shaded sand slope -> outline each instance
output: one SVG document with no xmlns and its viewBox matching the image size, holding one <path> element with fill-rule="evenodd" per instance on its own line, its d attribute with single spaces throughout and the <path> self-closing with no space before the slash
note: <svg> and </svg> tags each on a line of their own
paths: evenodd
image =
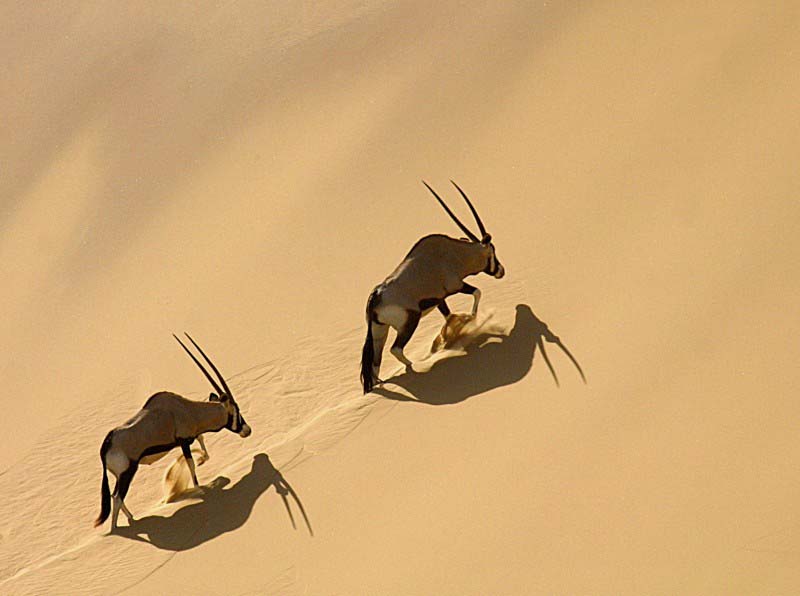
<svg viewBox="0 0 800 596">
<path fill-rule="evenodd" d="M 476 3 L 458 4 L 329 2 L 292 9 L 262 4 L 56 8 L 4 7 L 0 12 L 14 26 L 0 46 L 10 65 L 4 72 L 2 155 L 0 235 L 6 409 L 0 439 L 0 593 L 466 594 L 591 593 L 795 593 L 800 585 L 797 468 L 799 243 L 798 9 L 743 1 L 697 6 L 686 1 L 659 8 Z M 482 278 L 485 329 L 507 333 L 441 362 L 424 358 L 440 319 L 425 320 L 410 348 L 421 374 L 400 376 L 380 394 L 361 397 L 356 376 L 366 295 L 423 233 L 456 231 L 418 181 L 425 177 L 464 213 L 447 181 L 460 182 L 481 210 L 509 275 L 500 281 Z M 108 427 L 132 414 L 154 390 L 169 389 L 202 399 L 208 389 L 168 334 L 185 329 L 197 337 L 228 377 L 255 432 L 247 441 L 222 433 L 208 442 L 213 458 L 197 470 L 209 487 L 205 498 L 159 507 L 161 477 L 168 461 L 139 472 L 129 504 L 143 523 L 118 537 L 90 528 L 98 507 L 99 445 Z M 557 348 L 547 349 L 562 382 L 557 389 L 535 345 L 530 311 L 563 338 L 587 372 L 587 387 Z M 277 469 L 296 492 L 314 528 L 311 538 L 291 498 L 296 531 L 276 487 Z M 383 370 L 400 372 L 389 356 Z"/>
</svg>

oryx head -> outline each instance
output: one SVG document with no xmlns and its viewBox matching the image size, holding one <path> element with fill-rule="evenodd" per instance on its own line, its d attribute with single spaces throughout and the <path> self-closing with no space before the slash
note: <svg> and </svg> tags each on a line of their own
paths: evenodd
<svg viewBox="0 0 800 596">
<path fill-rule="evenodd" d="M 199 361 L 177 336 L 173 335 L 187 353 L 202 371 L 212 386 L 216 390 L 209 395 L 209 401 L 217 402 L 224 406 L 228 416 L 225 428 L 240 435 L 242 437 L 248 437 L 251 433 L 251 429 L 242 416 L 240 409 L 233 396 L 224 379 L 216 367 L 195 341 L 186 333 L 187 337 L 204 358 L 216 375 L 219 381 L 219 385 Z"/>
<path fill-rule="evenodd" d="M 433 189 L 423 179 L 423 183 L 428 188 L 448 214 L 472 242 L 480 244 L 485 250 L 486 262 L 486 268 L 482 271 L 499 279 L 503 277 L 505 273 L 504 267 L 497 258 L 491 235 L 486 230 L 476 210 L 470 200 L 465 193 L 452 179 L 451 182 L 456 188 L 465 200 L 477 223 L 480 233 L 480 237 L 477 236 L 462 223 Z"/>
</svg>

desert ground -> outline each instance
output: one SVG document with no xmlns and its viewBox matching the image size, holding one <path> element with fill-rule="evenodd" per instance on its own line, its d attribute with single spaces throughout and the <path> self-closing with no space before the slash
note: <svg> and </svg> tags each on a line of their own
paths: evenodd
<svg viewBox="0 0 800 596">
<path fill-rule="evenodd" d="M 800 326 L 800 4 L 739 0 L 708 2 L 404 2 L 329 0 L 321 2 L 4 2 L 0 43 L 0 251 L 3 412 L 0 418 L 0 594 L 451 595 L 604 594 L 800 594 L 800 368 L 797 364 Z M 494 240 L 506 277 L 468 277 L 483 292 L 478 317 L 456 345 L 432 355 L 431 342 L 443 323 L 436 310 L 424 319 L 407 349 L 415 368 L 409 372 L 385 350 L 380 388 L 364 396 L 358 379 L 367 297 L 422 235 L 462 234 L 422 185 L 424 178 L 469 226 L 473 221 L 450 178 L 470 195 Z M 126 501 L 137 521 L 92 527 L 100 506 L 100 445 L 108 431 L 133 416 L 151 394 L 164 389 L 203 401 L 211 388 L 170 334 L 190 333 L 220 367 L 254 433 L 246 439 L 225 430 L 205 437 L 212 459 L 197 468 L 202 491 L 165 505 L 163 478 L 180 451 L 139 470 Z M 549 330 L 561 338 L 586 373 L 586 385 L 564 352 L 545 342 L 557 385 L 538 342 Z M 469 312 L 471 297 L 450 298 L 455 312 Z"/>
</svg>

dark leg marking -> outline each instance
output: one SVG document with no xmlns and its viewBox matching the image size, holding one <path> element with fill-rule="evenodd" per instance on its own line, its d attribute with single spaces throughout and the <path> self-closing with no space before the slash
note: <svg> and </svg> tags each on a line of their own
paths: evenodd
<svg viewBox="0 0 800 596">
<path fill-rule="evenodd" d="M 198 487 L 199 485 L 196 474 L 194 461 L 191 452 L 191 442 L 188 441 L 181 443 L 181 448 L 191 473 L 192 479 L 195 487 Z"/>
<path fill-rule="evenodd" d="M 419 307 L 421 312 L 424 312 L 436 306 L 445 318 L 450 315 L 450 310 L 444 299 L 432 298 L 424 299 L 419 302 Z"/>
<path fill-rule="evenodd" d="M 437 298 L 426 298 L 428 299 L 423 299 L 419 301 L 419 308 L 421 312 L 424 312 L 435 307 L 439 304 L 441 300 Z"/>
<path fill-rule="evenodd" d="M 407 311 L 407 318 L 405 323 L 402 328 L 398 332 L 392 347 L 392 353 L 407 366 L 412 365 L 403 353 L 403 349 L 413 335 L 419 323 L 421 315 L 420 311 Z"/>
<path fill-rule="evenodd" d="M 476 291 L 480 291 L 476 287 L 469 285 L 471 284 L 464 283 L 458 293 L 470 294 L 471 295 L 475 293 Z"/>
<path fill-rule="evenodd" d="M 473 296 L 473 300 L 472 317 L 476 316 L 481 295 L 481 291 L 477 288 L 466 283 L 464 283 L 458 293 L 470 294 Z"/>
<path fill-rule="evenodd" d="M 138 462 L 132 462 L 128 468 L 120 476 L 115 489 L 115 496 L 119 496 L 122 501 L 126 496 L 133 478 L 138 468 Z"/>
</svg>

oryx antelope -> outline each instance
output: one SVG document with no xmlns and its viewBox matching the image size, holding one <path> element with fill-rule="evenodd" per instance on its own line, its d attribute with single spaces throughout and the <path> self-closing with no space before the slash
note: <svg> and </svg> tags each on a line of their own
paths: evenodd
<svg viewBox="0 0 800 596">
<path fill-rule="evenodd" d="M 393 327 L 398 333 L 390 352 L 407 367 L 413 366 L 403 351 L 422 317 L 435 307 L 446 317 L 450 314 L 445 298 L 458 292 L 473 295 L 472 317 L 476 314 L 481 295 L 480 289 L 464 282 L 464 278 L 483 272 L 500 279 L 506 272 L 497 258 L 494 245 L 471 201 L 460 187 L 451 181 L 466 202 L 478 225 L 480 236 L 475 235 L 460 221 L 436 192 L 424 181 L 425 185 L 468 238 L 457 239 L 441 234 L 428 235 L 418 241 L 395 270 L 371 292 L 366 306 L 367 334 L 362 352 L 361 379 L 365 394 L 371 391 L 376 382 L 380 382 L 378 375 L 389 327 Z"/>
<path fill-rule="evenodd" d="M 207 402 L 192 401 L 176 394 L 164 391 L 152 395 L 137 414 L 125 423 L 109 432 L 102 443 L 100 453 L 103 469 L 101 492 L 101 510 L 94 526 L 102 524 L 109 516 L 113 496 L 112 530 L 117 527 L 117 520 L 120 509 L 124 512 L 130 524 L 134 518 L 123 502 L 140 462 L 148 465 L 176 447 L 180 446 L 191 473 L 195 488 L 198 484 L 190 446 L 198 438 L 206 455 L 205 447 L 200 437 L 203 433 L 216 432 L 225 428 L 246 438 L 252 431 L 245 421 L 224 379 L 216 367 L 194 340 L 187 334 L 188 338 L 217 376 L 218 384 L 196 357 L 176 335 L 175 338 L 204 374 L 216 392 L 211 393 Z M 113 494 L 109 491 L 107 470 L 116 477 L 116 484 Z"/>
</svg>

